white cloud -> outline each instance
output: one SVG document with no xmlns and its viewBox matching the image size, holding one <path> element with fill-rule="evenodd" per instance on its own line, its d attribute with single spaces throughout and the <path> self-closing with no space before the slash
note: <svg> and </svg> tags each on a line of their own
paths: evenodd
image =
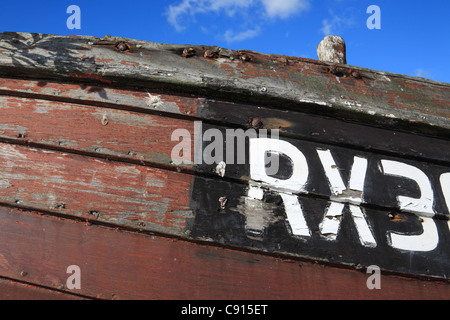
<svg viewBox="0 0 450 320">
<path fill-rule="evenodd" d="M 355 24 L 354 18 L 352 18 L 353 13 L 350 11 L 344 12 L 340 15 L 335 14 L 331 9 L 329 12 L 330 18 L 322 20 L 322 27 L 319 31 L 326 36 L 329 35 L 335 35 L 340 32 L 345 28 Z"/>
<path fill-rule="evenodd" d="M 325 19 L 323 20 L 322 21 L 322 28 L 320 29 L 322 33 L 326 36 L 328 35 L 332 35 L 333 25 L 329 20 Z"/>
<path fill-rule="evenodd" d="M 417 77 L 426 78 L 431 79 L 433 77 L 432 73 L 428 70 L 422 68 L 418 68 L 417 70 L 416 68 L 415 75 Z"/>
<path fill-rule="evenodd" d="M 308 9 L 310 5 L 308 0 L 215 0 L 182 0 L 178 4 L 170 5 L 167 10 L 167 21 L 178 31 L 185 30 L 191 21 L 195 21 L 195 17 L 199 14 L 214 13 L 220 14 L 224 13 L 229 17 L 234 17 L 239 13 L 243 15 L 253 15 L 258 12 L 267 18 L 274 19 L 276 18 L 285 19 L 300 13 Z M 245 31 L 235 34 L 227 31 L 229 39 L 247 39 L 251 36 L 255 36 L 259 33 L 258 28 L 254 23 L 254 28 L 249 28 Z"/>
<path fill-rule="evenodd" d="M 308 10 L 310 5 L 308 0 L 262 0 L 262 3 L 268 16 L 272 18 L 280 18 L 284 19 L 288 17 L 299 13 L 299 12 Z"/>
<path fill-rule="evenodd" d="M 183 0 L 176 5 L 170 5 L 167 10 L 167 20 L 177 31 L 181 31 L 185 29 L 188 21 L 194 19 L 197 14 L 212 12 L 224 12 L 229 16 L 235 15 L 236 11 L 246 9 L 252 4 L 253 0 L 244 1 L 236 0 Z"/>
<path fill-rule="evenodd" d="M 254 29 L 250 29 L 240 32 L 236 34 L 231 30 L 227 30 L 224 35 L 225 41 L 229 43 L 233 42 L 246 40 L 254 37 L 258 35 L 260 31 L 258 27 Z"/>
</svg>

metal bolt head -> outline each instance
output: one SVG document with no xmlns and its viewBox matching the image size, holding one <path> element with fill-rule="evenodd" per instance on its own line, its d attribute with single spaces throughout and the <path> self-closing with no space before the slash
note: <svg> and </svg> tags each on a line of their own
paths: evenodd
<svg viewBox="0 0 450 320">
<path fill-rule="evenodd" d="M 240 59 L 245 62 L 248 62 L 252 60 L 251 56 L 247 54 L 244 54 L 240 56 Z"/>
<path fill-rule="evenodd" d="M 217 52 L 210 50 L 206 50 L 204 54 L 205 59 L 206 58 L 213 59 L 217 57 Z"/>
<path fill-rule="evenodd" d="M 353 71 L 352 74 L 352 76 L 356 79 L 361 79 L 361 74 L 357 71 Z"/>
<path fill-rule="evenodd" d="M 194 56 L 195 56 L 196 52 L 194 48 L 190 47 L 189 48 L 185 48 L 183 51 L 182 56 L 188 58 Z"/>
<path fill-rule="evenodd" d="M 253 118 L 249 120 L 249 122 L 252 128 L 255 129 L 259 129 L 263 128 L 264 125 L 261 119 L 259 118 Z"/>
<path fill-rule="evenodd" d="M 223 196 L 219 198 L 219 201 L 220 207 L 223 211 L 224 210 L 227 202 L 229 200 L 224 196 Z"/>
<path fill-rule="evenodd" d="M 124 51 L 128 50 L 129 48 L 129 46 L 124 42 L 119 42 L 116 46 L 116 47 L 118 50 L 123 52 Z"/>
</svg>

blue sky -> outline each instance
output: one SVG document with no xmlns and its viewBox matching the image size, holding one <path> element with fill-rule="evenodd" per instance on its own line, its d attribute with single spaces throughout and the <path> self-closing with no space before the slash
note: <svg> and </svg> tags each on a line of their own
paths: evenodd
<svg viewBox="0 0 450 320">
<path fill-rule="evenodd" d="M 258 0 L 173 0 L 149 1 L 121 0 L 99 1 L 73 0 L 9 1 L 3 0 L 0 4 L 0 31 L 32 32 L 65 35 L 74 34 L 98 36 L 111 35 L 155 42 L 200 45 L 215 45 L 231 49 L 245 49 L 262 52 L 317 59 L 316 48 L 324 36 L 330 34 L 342 36 L 347 44 L 347 63 L 371 69 L 422 77 L 450 83 L 450 1 L 446 0 Z M 70 15 L 66 12 L 68 5 L 78 5 L 81 10 L 81 29 L 67 29 L 66 22 Z M 366 22 L 371 15 L 366 12 L 369 5 L 377 5 L 381 11 L 381 29 L 368 30 Z"/>
</svg>

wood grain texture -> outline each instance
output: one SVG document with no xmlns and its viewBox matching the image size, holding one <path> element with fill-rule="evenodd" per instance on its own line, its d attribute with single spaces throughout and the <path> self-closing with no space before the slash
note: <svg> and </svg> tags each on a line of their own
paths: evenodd
<svg viewBox="0 0 450 320">
<path fill-rule="evenodd" d="M 145 114 L 141 114 L 134 112 L 50 101 L 12 97 L 0 97 L 0 111 L 2 115 L 2 122 L 0 126 L 0 136 L 9 139 L 61 149 L 107 156 L 119 157 L 136 162 L 151 162 L 161 166 L 172 167 L 171 151 L 178 141 L 172 142 L 171 138 L 172 132 L 179 128 L 193 133 L 194 122 L 190 121 Z M 193 165 L 182 166 L 189 169 Z"/>
<path fill-rule="evenodd" d="M 450 287 L 447 283 L 422 281 L 382 275 L 381 290 L 369 290 L 366 285 L 368 274 L 300 261 L 279 259 L 268 256 L 203 245 L 148 235 L 117 231 L 107 228 L 26 212 L 0 207 L 0 243 L 0 275 L 23 280 L 52 288 L 104 299 L 313 299 L 450 299 Z M 68 277 L 66 270 L 69 265 L 78 265 L 81 270 L 81 290 L 68 290 L 65 284 Z"/>
<path fill-rule="evenodd" d="M 449 235 L 447 180 L 450 161 L 448 150 L 450 88 L 448 84 L 345 65 L 335 65 L 312 60 L 196 45 L 190 57 L 182 56 L 184 46 L 149 43 L 122 38 L 64 37 L 40 34 L 5 33 L 0 36 L 0 202 L 11 209 L 0 208 L 0 276 L 36 285 L 36 296 L 44 295 L 43 287 L 69 291 L 65 286 L 66 266 L 76 264 L 82 268 L 83 290 L 76 292 L 85 296 L 109 299 L 146 298 L 298 299 L 305 298 L 449 298 L 447 243 Z M 192 134 L 195 120 L 204 121 L 203 129 L 248 129 L 256 123 L 259 129 L 280 129 L 282 138 L 307 156 L 310 171 L 306 192 L 288 189 L 294 196 L 282 198 L 276 186 L 258 190 L 265 195 L 255 203 L 248 186 L 251 176 L 248 165 L 238 166 L 228 163 L 223 178 L 216 173 L 216 164 L 174 164 L 171 155 L 175 143 L 170 134 L 179 127 Z M 298 261 L 303 258 L 363 267 L 384 259 L 383 268 L 408 274 L 442 277 L 443 282 L 383 276 L 383 290 L 367 291 L 365 273 Z M 367 177 L 356 191 L 345 184 L 346 190 L 332 199 L 327 169 L 339 173 L 332 179 L 349 183 L 356 157 L 368 158 Z M 406 236 L 432 235 L 430 244 L 421 253 L 402 243 L 393 249 L 389 231 Z M 427 191 L 426 205 L 412 215 L 397 212 L 400 194 L 419 198 L 422 189 Z M 420 176 L 421 184 L 398 176 L 391 167 L 384 171 L 383 160 L 388 164 L 401 162 Z M 0 282 L 0 287 L 10 287 L 12 296 L 31 293 L 15 283 Z M 356 241 L 361 234 L 350 221 L 355 218 L 369 220 L 360 242 Z M 278 173 L 277 179 L 286 180 L 294 162 L 284 159 L 284 171 Z M 318 154 L 329 149 L 335 161 L 326 166 Z M 363 200 L 361 207 L 349 207 L 347 195 Z M 336 202 L 346 208 L 328 215 L 327 211 Z M 305 223 L 293 231 L 291 222 L 304 216 Z M 329 218 L 331 227 L 323 235 L 321 222 Z M 116 48 L 117 41 L 128 42 L 123 51 Z M 294 260 L 276 259 L 269 254 L 281 254 Z M 367 209 L 365 218 L 363 211 L 354 216 L 354 208 Z M 213 51 L 212 57 L 204 58 L 205 50 Z M 222 248 L 228 244 L 241 251 Z M 433 227 L 425 233 L 425 222 Z M 23 212 L 11 207 L 37 211 Z M 136 234 L 143 229 L 150 234 Z"/>
<path fill-rule="evenodd" d="M 292 109 L 337 115 L 350 119 L 358 119 L 370 123 L 381 123 L 392 128 L 400 127 L 419 132 L 425 132 L 448 136 L 448 106 L 450 92 L 448 84 L 345 65 L 332 65 L 315 60 L 264 54 L 246 51 L 234 51 L 211 46 L 194 46 L 195 55 L 189 58 L 182 57 L 184 46 L 143 42 L 129 39 L 108 37 L 107 43 L 95 37 L 81 36 L 66 37 L 54 35 L 9 32 L 0 35 L 0 72 L 4 75 L 44 79 L 73 80 L 88 83 L 142 87 L 165 88 L 185 93 L 257 103 Z M 114 45 L 120 41 L 128 42 L 128 50 L 120 52 Z M 217 51 L 217 58 L 211 59 L 202 57 L 206 50 Z M 244 53 L 250 56 L 250 62 L 239 59 Z M 359 72 L 359 77 L 352 76 L 354 71 Z"/>
<path fill-rule="evenodd" d="M 0 103 L 3 117 L 0 129 L 4 143 L 0 143 L 0 201 L 9 205 L 44 210 L 56 214 L 113 224 L 117 226 L 168 234 L 190 239 L 198 239 L 291 256 L 366 266 L 376 263 L 386 270 L 444 278 L 448 277 L 448 257 L 445 250 L 449 232 L 447 225 L 440 220 L 435 221 L 438 232 L 435 250 L 429 253 L 420 253 L 395 251 L 389 243 L 388 232 L 399 230 L 406 234 L 423 232 L 418 217 L 409 219 L 402 224 L 393 224 L 388 215 L 397 211 L 397 195 L 409 194 L 418 197 L 417 188 L 410 180 L 387 177 L 380 169 L 381 159 L 399 160 L 418 167 L 432 180 L 434 193 L 434 209 L 439 217 L 449 216 L 439 181 L 440 174 L 450 170 L 442 165 L 370 152 L 301 139 L 283 137 L 306 156 L 310 171 L 306 191 L 298 201 L 303 206 L 309 204 L 301 213 L 297 207 L 294 212 L 305 216 L 312 235 L 300 241 L 293 235 L 285 205 L 275 191 L 271 201 L 248 202 L 249 164 L 228 164 L 223 178 L 214 172 L 216 165 L 172 165 L 171 150 L 179 141 L 171 141 L 171 132 L 180 128 L 192 134 L 195 118 L 175 118 L 162 114 L 148 114 L 135 111 L 49 100 L 24 98 L 15 96 L 1 96 Z M 343 232 L 333 231 L 340 238 L 330 242 L 315 234 L 320 233 L 320 224 L 331 202 L 326 200 L 331 196 L 330 186 L 317 150 L 330 149 L 344 183 L 347 183 L 355 156 L 368 158 L 368 165 L 363 204 L 370 207 L 365 209 L 375 248 L 362 247 L 347 209 L 338 213 L 339 219 L 345 215 Z M 204 124 L 202 133 L 211 128 L 225 133 L 228 127 L 218 124 Z M 286 161 L 280 165 L 282 174 L 290 171 L 293 163 Z M 345 123 L 338 123 L 325 127 L 345 130 Z M 224 196 L 228 199 L 225 208 L 220 210 L 219 199 Z M 333 201 L 349 202 L 344 192 L 341 198 L 335 197 Z M 235 154 L 246 152 L 248 161 L 248 150 L 234 150 Z M 346 247 L 357 246 L 350 253 Z M 354 141 L 355 145 L 363 145 L 361 141 Z M 414 136 L 405 141 L 414 142 Z M 392 257 L 398 263 L 391 263 Z M 192 153 L 194 143 L 191 139 Z"/>
<path fill-rule="evenodd" d="M 171 234 L 184 234 L 187 220 L 193 216 L 189 206 L 189 196 L 191 188 L 191 176 L 163 170 L 129 164 L 124 164 L 77 155 L 5 144 L 0 144 L 1 169 L 0 174 L 0 201 L 14 205 L 30 207 L 76 217 L 103 221 L 116 224 L 167 232 Z"/>
<path fill-rule="evenodd" d="M 0 137 L 6 138 L 7 142 L 30 143 L 40 147 L 85 154 L 106 158 L 111 157 L 118 160 L 165 168 L 175 171 L 187 170 L 196 174 L 213 176 L 219 159 L 213 165 L 202 163 L 194 166 L 195 138 L 194 119 L 176 119 L 161 115 L 145 114 L 131 111 L 80 105 L 71 103 L 14 97 L 0 97 L 0 110 L 3 116 L 0 126 Z M 234 139 L 228 132 L 238 132 L 224 125 L 203 124 L 200 139 L 208 129 L 219 130 L 225 138 L 223 154 L 227 156 L 227 168 L 224 177 L 247 183 L 249 179 L 248 148 L 236 142 L 232 150 L 227 143 Z M 368 159 L 374 159 L 372 171 L 376 174 L 379 159 L 387 158 L 379 154 L 346 147 L 336 147 L 326 143 L 288 137 L 281 138 L 294 145 L 306 155 L 311 168 L 313 163 L 320 163 L 315 149 L 332 149 L 334 155 L 341 153 L 364 157 Z M 179 142 L 178 137 L 173 140 L 172 135 L 178 128 L 188 133 L 189 163 L 174 163 L 172 152 Z M 358 131 L 351 127 L 347 129 L 345 123 L 331 122 L 326 125 L 326 130 L 346 130 L 357 138 L 347 139 L 364 150 L 364 128 Z M 330 196 L 327 183 L 322 183 L 322 188 L 317 181 L 326 180 L 326 174 L 319 172 L 311 176 L 312 186 L 308 189 L 308 193 L 320 196 Z M 423 169 L 425 173 L 437 181 L 441 172 L 450 171 L 448 167 L 430 164 L 422 160 L 421 162 L 405 161 Z M 444 141 L 422 137 L 423 141 L 422 146 L 435 150 L 435 154 L 444 154 L 443 158 L 450 156 L 448 152 L 442 151 Z M 367 194 L 366 199 L 369 204 L 383 206 L 393 208 L 396 201 L 374 200 L 372 194 Z M 394 145 L 416 144 L 419 139 L 412 135 L 406 135 L 401 139 L 397 139 Z M 228 159 L 228 154 L 237 155 L 245 154 L 245 165 L 233 164 Z M 442 204 L 436 207 L 438 215 L 449 215 Z M 375 184 L 386 190 L 384 179 L 379 179 Z M 351 166 L 342 166 L 341 172 L 350 172 Z M 405 155 L 399 158 L 397 154 L 394 160 L 404 161 Z M 442 198 L 436 185 L 436 198 Z M 384 136 L 380 136 L 379 141 L 389 140 Z M 205 149 L 209 142 L 203 141 L 203 146 Z M 185 197 L 189 198 L 189 193 L 185 191 Z M 295 123 L 294 128 L 302 125 Z M 347 162 L 352 163 L 352 156 Z M 320 170 L 321 164 L 315 166 Z M 440 199 L 437 203 L 444 203 Z M 385 195 L 386 200 L 390 195 Z"/>
<path fill-rule="evenodd" d="M 62 292 L 39 287 L 32 285 L 10 280 L 0 279 L 0 301 L 11 300 L 85 300 L 87 299 L 75 295 Z"/>
<path fill-rule="evenodd" d="M 352 148 L 405 156 L 429 161 L 450 162 L 450 154 L 441 151 L 449 144 L 447 140 L 365 125 L 363 123 L 344 121 L 327 116 L 322 116 L 289 110 L 278 110 L 258 105 L 242 104 L 199 97 L 185 96 L 154 89 L 146 90 L 131 90 L 83 84 L 0 78 L 0 94 L 31 99 L 15 99 L 4 97 L 0 103 L 5 107 L 17 109 L 17 114 L 9 114 L 6 109 L 4 114 L 9 116 L 9 120 L 19 126 L 23 120 L 19 115 L 22 109 L 27 109 L 34 103 L 43 105 L 45 100 L 71 102 L 73 105 L 60 104 L 60 113 L 64 112 L 64 105 L 73 110 L 78 105 L 96 106 L 109 109 L 123 109 L 172 119 L 171 127 L 176 124 L 177 117 L 192 121 L 200 120 L 206 123 L 219 122 L 224 126 L 247 129 L 252 119 L 259 118 L 265 129 L 279 129 L 281 136 L 345 146 Z M 180 128 L 190 129 L 189 124 L 184 121 L 179 121 Z M 49 110 L 58 105 L 54 102 L 48 102 Z M 39 118 L 38 110 L 33 108 L 34 116 Z M 63 115 L 69 120 L 77 115 Z M 18 101 L 23 108 L 18 108 L 14 101 Z M 160 125 L 164 126 L 169 120 L 165 119 Z M 12 130 L 13 138 L 17 135 L 17 131 Z M 70 127 L 72 123 L 68 121 L 63 123 Z M 49 114 L 39 114 L 45 118 Z M 34 132 L 30 126 L 30 134 Z"/>
</svg>

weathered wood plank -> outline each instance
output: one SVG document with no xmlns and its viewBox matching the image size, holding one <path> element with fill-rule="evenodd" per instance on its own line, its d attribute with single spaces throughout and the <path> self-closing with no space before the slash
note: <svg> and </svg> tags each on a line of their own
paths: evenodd
<svg viewBox="0 0 450 320">
<path fill-rule="evenodd" d="M 450 154 L 442 151 L 446 149 L 449 140 L 374 127 L 365 125 L 361 123 L 344 121 L 326 116 L 320 116 L 287 110 L 278 110 L 257 105 L 247 105 L 196 97 L 182 96 L 153 90 L 148 92 L 82 84 L 59 83 L 48 81 L 40 81 L 0 78 L 0 93 L 7 95 L 26 97 L 32 99 L 40 98 L 66 102 L 70 101 L 79 104 L 93 105 L 105 107 L 126 109 L 138 112 L 151 113 L 171 117 L 182 117 L 193 120 L 201 120 L 207 122 L 218 122 L 232 127 L 249 128 L 252 119 L 258 118 L 265 129 L 280 129 L 280 135 L 320 142 L 347 146 L 353 148 L 406 156 L 431 161 L 450 162 Z"/>
<path fill-rule="evenodd" d="M 351 119 L 359 119 L 369 123 L 380 123 L 395 128 L 401 127 L 420 132 L 425 132 L 447 136 L 450 128 L 448 109 L 450 98 L 450 88 L 448 84 L 345 65 L 332 65 L 314 60 L 222 49 L 216 47 L 194 46 L 195 54 L 187 58 L 182 55 L 184 46 L 152 43 L 120 38 L 107 38 L 109 45 L 102 45 L 102 40 L 92 37 L 66 37 L 42 34 L 12 33 L 0 34 L 0 71 L 2 75 L 47 79 L 72 80 L 103 84 L 166 88 L 204 96 L 218 97 L 279 107 L 337 115 Z M 127 42 L 126 51 L 121 51 L 115 46 L 120 41 Z M 208 49 L 217 53 L 214 58 L 205 58 L 204 54 Z M 240 59 L 245 52 L 251 59 Z"/>
<path fill-rule="evenodd" d="M 225 181 L 218 181 L 197 177 L 194 182 L 192 203 L 195 216 L 191 229 L 190 237 L 230 245 L 235 247 L 293 256 L 342 265 L 359 269 L 375 264 L 384 270 L 411 276 L 415 275 L 445 279 L 450 278 L 450 257 L 448 247 L 450 239 L 450 221 L 423 217 L 398 211 L 385 211 L 377 208 L 337 202 L 305 195 L 300 196 L 269 189 L 261 191 L 261 198 L 257 197 L 258 191 L 249 192 L 246 186 L 241 186 Z M 222 209 L 219 199 L 223 197 L 227 200 Z"/>
<path fill-rule="evenodd" d="M 16 206 L 21 206 L 136 228 L 267 251 L 338 262 L 367 264 L 377 260 L 386 270 L 447 278 L 450 270 L 447 248 L 449 230 L 450 174 L 448 145 L 450 92 L 447 84 L 345 66 L 332 66 L 315 61 L 249 53 L 249 59 L 240 59 L 242 52 L 218 51 L 213 59 L 201 58 L 202 53 L 209 47 L 194 47 L 198 54 L 188 59 L 181 56 L 182 46 L 145 44 L 139 48 L 131 41 L 124 52 L 111 45 L 99 45 L 92 37 L 65 37 L 9 33 L 0 36 L 0 74 L 46 80 L 28 82 L 6 79 L 0 82 L 2 114 L 0 156 L 0 201 Z M 277 151 L 283 155 L 278 172 L 269 177 L 263 165 L 256 169 L 252 164 L 233 164 L 227 159 L 224 177 L 204 178 L 215 172 L 218 160 L 211 165 L 201 162 L 192 168 L 199 176 L 176 173 L 177 166 L 191 170 L 192 163 L 172 166 L 170 135 L 179 126 L 190 134 L 195 130 L 193 120 L 205 120 L 201 133 L 213 128 L 223 136 L 226 128 L 281 128 L 282 140 L 291 146 Z M 49 79 L 80 82 L 76 84 L 51 83 Z M 251 155 L 248 140 L 243 153 L 248 159 Z M 364 251 L 347 252 L 356 245 L 364 247 Z M 204 153 L 206 144 L 201 148 L 187 153 Z M 148 164 L 173 171 L 148 168 Z M 234 102 L 214 101 L 218 97 Z M 339 118 L 361 121 L 348 123 Z M 18 145 L 30 143 L 33 148 Z M 437 138 L 420 134 L 435 134 Z M 103 160 L 109 157 L 115 162 Z"/>
<path fill-rule="evenodd" d="M 0 300 L 4 301 L 5 300 L 85 300 L 87 299 L 76 295 L 65 293 L 36 286 L 15 281 L 4 279 L 0 279 Z"/>
<path fill-rule="evenodd" d="M 98 159 L 77 155 L 0 143 L 0 201 L 15 206 L 45 210 L 49 212 L 138 229 L 169 234 L 185 238 L 201 240 L 293 256 L 353 265 L 367 266 L 376 263 L 385 270 L 433 277 L 448 278 L 450 270 L 447 248 L 449 237 L 448 222 L 424 216 L 371 208 L 360 207 L 356 200 L 335 197 L 319 198 L 306 194 L 298 196 L 282 189 L 268 187 L 260 190 L 262 198 L 255 197 L 251 192 L 257 185 L 248 185 L 218 178 L 214 179 L 136 165 Z M 327 183 L 325 175 L 319 170 L 315 170 L 323 175 L 315 187 L 324 189 Z M 371 178 L 374 185 L 382 185 L 376 176 Z M 323 222 L 330 220 L 331 226 L 324 227 Z M 344 168 L 344 160 L 336 162 Z M 396 202 L 394 193 L 391 200 Z M 378 192 L 384 198 L 382 190 Z"/>
<path fill-rule="evenodd" d="M 263 255 L 203 245 L 148 235 L 117 231 L 99 226 L 84 224 L 73 221 L 0 207 L 0 275 L 91 297 L 107 299 L 299 299 L 441 299 L 446 300 L 450 298 L 450 287 L 448 283 L 408 279 L 381 274 L 381 290 L 369 290 L 366 284 L 369 274 L 301 261 L 285 260 Z M 67 268 L 70 264 L 80 266 L 80 279 L 81 289 L 67 289 L 66 282 L 68 277 Z"/>
<path fill-rule="evenodd" d="M 250 156 L 247 132 L 232 129 L 217 125 L 208 125 L 187 120 L 175 119 L 154 115 L 142 114 L 129 111 L 77 105 L 68 103 L 12 97 L 0 97 L 2 120 L 0 127 L 0 136 L 14 141 L 32 143 L 46 147 L 61 148 L 66 151 L 86 152 L 94 156 L 110 156 L 128 161 L 149 163 L 155 166 L 176 169 L 193 169 L 195 173 L 211 175 L 216 171 L 217 164 L 221 161 L 226 162 L 225 178 L 239 179 L 244 183 L 257 179 L 251 176 Z M 359 191 L 365 193 L 360 202 L 394 209 L 398 207 L 395 195 L 403 195 L 394 186 L 398 179 L 386 176 L 381 169 L 383 161 L 393 161 L 406 164 L 424 172 L 430 181 L 434 202 L 433 214 L 443 216 L 449 215 L 440 183 L 440 175 L 450 171 L 449 167 L 385 156 L 374 153 L 333 146 L 323 143 L 286 138 L 281 140 L 287 142 L 306 156 L 307 167 L 309 168 L 308 184 L 303 193 L 329 197 L 333 195 L 342 199 L 349 197 L 341 192 L 336 196 L 334 190 L 330 189 L 328 168 L 319 157 L 321 150 L 329 150 L 335 166 L 339 167 L 339 175 L 343 175 L 344 184 L 347 184 L 352 171 L 354 158 L 363 158 L 368 161 L 367 178 L 365 172 L 360 172 L 364 177 Z M 219 134 L 214 142 L 220 144 L 216 151 L 221 151 L 224 155 L 213 157 L 213 163 L 206 161 L 206 156 L 213 154 L 205 151 L 214 143 L 206 141 L 205 134 L 212 130 Z M 187 162 L 177 163 L 171 153 L 180 142 L 186 140 L 188 148 L 183 148 L 183 153 L 188 153 Z M 281 163 L 278 174 L 289 173 L 298 159 L 291 159 L 292 163 Z M 172 135 L 178 128 L 187 133 L 187 137 L 177 137 L 172 142 Z M 429 215 L 432 208 L 412 208 L 413 212 L 417 212 Z M 199 151 L 204 155 L 200 162 L 194 163 L 194 154 Z M 415 189 L 406 185 L 403 189 L 410 193 L 416 193 Z M 302 190 L 293 188 L 290 192 L 302 194 Z M 407 140 L 411 144 L 415 142 L 416 137 L 412 136 Z M 342 124 L 337 122 L 332 128 L 340 128 Z M 446 150 L 440 149 L 441 154 L 450 155 Z M 257 131 L 252 128 L 253 132 L 257 138 Z M 243 161 L 238 161 L 239 156 L 243 156 Z M 429 137 L 430 145 L 435 141 Z M 261 139 L 262 132 L 258 133 Z M 195 150 L 198 145 L 200 150 Z"/>
<path fill-rule="evenodd" d="M 158 165 L 176 168 L 172 164 L 171 153 L 175 143 L 171 141 L 171 133 L 180 127 L 190 132 L 194 132 L 194 123 L 190 121 L 132 112 L 128 111 L 86 106 L 50 101 L 12 97 L 0 97 L 0 109 L 1 115 L 0 136 L 8 139 L 69 150 L 124 158 L 128 160 L 152 162 Z M 193 165 L 182 166 L 189 169 Z"/>
<path fill-rule="evenodd" d="M 25 206 L 86 219 L 98 220 L 138 228 L 144 228 L 172 234 L 184 234 L 187 220 L 193 216 L 189 206 L 189 195 L 191 191 L 191 176 L 163 170 L 85 157 L 83 156 L 43 150 L 5 144 L 0 144 L 0 201 L 14 205 Z"/>
</svg>

